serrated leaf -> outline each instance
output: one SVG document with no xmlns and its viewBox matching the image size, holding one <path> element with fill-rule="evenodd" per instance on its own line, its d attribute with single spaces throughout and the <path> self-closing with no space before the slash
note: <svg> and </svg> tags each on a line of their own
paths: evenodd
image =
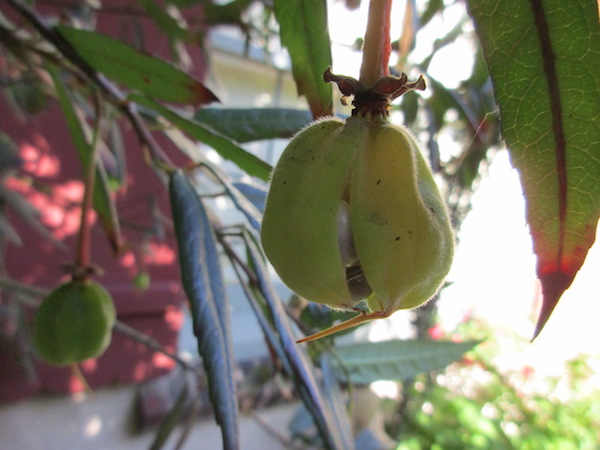
<svg viewBox="0 0 600 450">
<path fill-rule="evenodd" d="M 137 95 L 132 95 L 129 99 L 143 106 L 154 110 L 167 120 L 171 122 L 193 138 L 210 146 L 225 159 L 232 161 L 239 167 L 251 176 L 255 176 L 265 181 L 269 179 L 270 174 L 272 167 L 261 159 L 250 153 L 241 147 L 234 141 L 209 127 L 182 116 L 176 112 L 148 98 Z"/>
<path fill-rule="evenodd" d="M 314 117 L 320 117 L 332 114 L 332 87 L 323 81 L 323 72 L 332 65 L 331 46 L 327 22 L 327 6 L 325 0 L 274 0 L 274 7 L 275 14 L 280 27 L 280 38 L 283 44 L 288 50 L 292 63 L 292 70 L 299 95 L 305 96 Z"/>
<path fill-rule="evenodd" d="M 234 384 L 233 355 L 225 289 L 213 228 L 202 202 L 188 178 L 180 169 L 170 174 L 169 189 L 173 218 L 177 241 L 182 283 L 191 306 L 194 333 L 197 338 L 199 350 L 209 382 L 209 391 L 216 419 L 222 429 L 223 449 L 239 449 L 238 410 Z"/>
<path fill-rule="evenodd" d="M 90 31 L 81 30 L 64 26 L 58 26 L 54 29 L 65 39 L 84 61 L 97 71 L 114 80 L 130 88 L 159 99 L 170 102 L 199 105 L 219 101 L 211 91 L 198 81 L 165 61 L 141 52 L 126 44 L 109 36 Z"/>
<path fill-rule="evenodd" d="M 69 94 L 56 69 L 52 66 L 48 66 L 48 70 L 53 80 L 58 100 L 66 120 L 71 138 L 80 158 L 83 176 L 87 174 L 92 155 L 92 139 L 87 135 L 91 134 L 84 123 L 78 116 L 74 106 L 74 100 Z M 109 182 L 104 166 L 99 158 L 97 158 L 93 192 L 93 207 L 98 215 L 105 232 L 115 252 L 120 251 L 122 242 L 119 220 L 115 203 L 111 195 Z"/>
<path fill-rule="evenodd" d="M 597 2 L 589 0 L 468 0 L 469 12 L 473 18 L 493 82 L 496 99 L 500 107 L 503 136 L 511 153 L 513 164 L 519 171 L 527 203 L 527 218 L 537 259 L 537 274 L 542 284 L 543 302 L 534 337 L 541 331 L 564 291 L 570 286 L 594 241 L 600 210 L 600 127 L 598 121 L 600 110 L 600 27 Z"/>
<path fill-rule="evenodd" d="M 226 136 L 240 143 L 244 143 L 259 140 L 281 138 L 289 138 L 310 123 L 313 119 L 309 111 L 303 110 L 281 108 L 237 109 L 202 108 L 193 116 L 196 121 L 208 126 Z"/>
<path fill-rule="evenodd" d="M 458 359 L 467 351 L 472 349 L 480 341 L 470 341 L 458 343 L 447 341 L 417 340 L 391 340 L 380 342 L 358 343 L 336 347 L 338 359 L 333 361 L 343 364 L 344 370 L 339 372 L 340 380 L 356 383 L 366 384 L 380 380 L 390 380 L 399 381 L 411 378 L 419 374 L 441 369 Z"/>
</svg>

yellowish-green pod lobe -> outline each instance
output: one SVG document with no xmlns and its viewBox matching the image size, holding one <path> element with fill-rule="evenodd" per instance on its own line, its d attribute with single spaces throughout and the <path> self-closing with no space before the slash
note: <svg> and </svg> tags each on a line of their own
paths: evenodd
<svg viewBox="0 0 600 450">
<path fill-rule="evenodd" d="M 348 148 L 351 144 L 351 137 L 338 132 L 345 127 L 341 120 L 328 119 L 313 123 L 298 134 L 290 143 L 282 155 L 274 171 L 261 229 L 262 242 L 266 254 L 280 277 L 288 287 L 301 296 L 312 301 L 336 306 L 350 303 L 350 294 L 347 287 L 337 239 L 337 214 L 339 202 L 345 188 L 352 159 L 352 153 Z"/>
<path fill-rule="evenodd" d="M 320 120 L 300 132 L 288 145 L 274 171 L 263 220 L 261 235 L 265 252 L 282 281 L 291 289 L 304 298 L 336 308 L 349 308 L 365 298 L 371 311 L 302 340 L 312 340 L 373 319 L 387 317 L 396 310 L 416 307 L 428 301 L 438 290 L 451 266 L 454 248 L 454 239 L 446 209 L 431 172 L 420 151 L 414 138 L 407 129 L 391 124 L 382 115 L 356 114 L 344 122 L 334 119 Z"/>
<path fill-rule="evenodd" d="M 354 241 L 361 267 L 374 294 L 369 300 L 369 306 L 374 311 L 385 311 L 389 313 L 397 310 L 417 307 L 427 301 L 436 293 L 448 272 L 452 261 L 454 245 L 454 239 L 446 209 L 429 168 L 418 148 L 416 141 L 407 129 L 392 124 L 380 117 L 366 119 L 361 116 L 355 116 L 348 120 L 348 127 L 359 127 L 363 130 L 364 142 L 356 148 L 350 178 L 351 223 Z"/>
</svg>

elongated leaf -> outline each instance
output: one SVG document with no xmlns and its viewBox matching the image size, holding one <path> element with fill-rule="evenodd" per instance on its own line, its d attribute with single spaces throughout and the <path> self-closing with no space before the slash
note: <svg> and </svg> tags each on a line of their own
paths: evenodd
<svg viewBox="0 0 600 450">
<path fill-rule="evenodd" d="M 340 371 L 338 375 L 342 381 L 348 381 L 365 384 L 380 380 L 394 380 L 398 381 L 411 378 L 421 373 L 425 373 L 444 368 L 480 342 L 470 341 L 459 343 L 447 341 L 415 340 L 406 341 L 400 340 L 393 340 L 374 343 L 360 343 L 336 347 L 337 354 L 347 373 Z M 332 362 L 337 363 L 337 359 Z"/>
<path fill-rule="evenodd" d="M 114 38 L 94 32 L 76 29 L 64 26 L 58 26 L 54 28 L 63 37 L 90 66 L 107 77 L 119 82 L 132 89 L 140 91 L 147 95 L 171 102 L 199 105 L 218 101 L 217 97 L 207 88 L 195 79 L 168 63 L 158 58 L 143 53 Z"/>
<path fill-rule="evenodd" d="M 330 408 L 333 413 L 335 424 L 339 434 L 343 440 L 343 448 L 349 450 L 354 449 L 354 441 L 347 408 L 346 404 L 347 402 L 341 390 L 339 382 L 339 377 L 336 377 L 336 370 L 330 363 L 329 357 L 326 353 L 322 353 L 320 360 L 320 364 L 322 372 L 322 378 L 324 397 Z"/>
<path fill-rule="evenodd" d="M 187 133 L 193 138 L 210 146 L 224 158 L 233 162 L 250 175 L 255 176 L 266 181 L 268 180 L 272 167 L 262 160 L 242 148 L 234 141 L 211 128 L 189 119 L 185 118 L 174 111 L 161 105 L 153 100 L 137 95 L 132 95 L 129 99 L 145 107 L 150 108 L 159 113 L 163 117 L 177 126 L 183 131 Z"/>
<path fill-rule="evenodd" d="M 99 157 L 96 162 L 96 171 L 93 190 L 93 207 L 97 214 L 115 253 L 120 250 L 122 242 L 119 221 L 115 203 L 110 193 L 110 185 L 106 171 Z M 87 175 L 92 153 L 92 145 L 89 131 L 79 118 L 73 105 L 73 99 L 69 95 L 55 67 L 48 66 L 48 70 L 54 82 L 57 96 L 68 126 L 74 145 L 78 152 L 82 167 L 82 173 Z"/>
<path fill-rule="evenodd" d="M 309 111 L 293 109 L 278 108 L 246 109 L 203 108 L 198 111 L 194 117 L 196 121 L 208 126 L 226 136 L 240 143 L 249 142 L 259 140 L 281 138 L 288 138 L 292 136 L 312 121 L 312 116 Z"/>
<path fill-rule="evenodd" d="M 537 274 L 542 284 L 543 303 L 534 337 L 541 331 L 562 294 L 572 282 L 594 240 L 600 211 L 600 127 L 598 123 L 600 111 L 600 27 L 597 2 L 592 0 L 468 0 L 469 11 L 474 20 L 494 86 L 496 99 L 500 107 L 503 134 L 512 156 L 513 163 L 519 171 L 527 202 L 527 217 L 537 257 Z"/>
<path fill-rule="evenodd" d="M 292 62 L 292 69 L 299 95 L 304 95 L 307 99 L 311 111 L 314 117 L 320 117 L 332 114 L 332 89 L 330 85 L 324 82 L 322 76 L 326 69 L 332 65 L 329 34 L 327 23 L 327 9 L 325 0 L 274 0 L 274 6 L 275 14 L 280 26 L 280 37 L 283 44 L 288 49 Z"/>
<path fill-rule="evenodd" d="M 180 266 L 183 286 L 191 306 L 194 332 L 198 341 L 198 346 L 209 382 L 209 391 L 217 422 L 221 426 L 224 449 L 239 449 L 238 413 L 234 382 L 233 358 L 226 293 L 213 230 L 204 207 L 192 184 L 182 171 L 175 171 L 170 175 L 169 188 L 174 223 L 178 246 Z"/>
<path fill-rule="evenodd" d="M 249 256 L 257 278 L 258 287 L 266 302 L 273 319 L 274 326 L 278 334 L 284 352 L 289 363 L 300 394 L 304 399 L 304 403 L 310 411 L 321 436 L 329 448 L 336 449 L 343 449 L 344 440 L 335 424 L 335 420 L 329 407 L 325 402 L 320 388 L 314 376 L 314 368 L 304 350 L 296 344 L 290 324 L 288 320 L 281 300 L 272 286 L 262 254 L 254 244 L 254 239 L 245 239 Z"/>
</svg>

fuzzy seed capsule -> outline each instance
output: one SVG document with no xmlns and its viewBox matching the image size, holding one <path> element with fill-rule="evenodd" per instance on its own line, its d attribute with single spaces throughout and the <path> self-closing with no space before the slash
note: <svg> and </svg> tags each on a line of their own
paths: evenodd
<svg viewBox="0 0 600 450">
<path fill-rule="evenodd" d="M 263 219 L 261 238 L 265 252 L 282 281 L 291 289 L 304 298 L 336 308 L 349 309 L 365 299 L 370 311 L 306 339 L 311 340 L 366 321 L 388 316 L 396 310 L 416 307 L 428 301 L 438 290 L 449 270 L 453 259 L 454 239 L 447 211 L 429 168 L 419 150 L 416 140 L 406 128 L 390 124 L 383 114 L 355 114 L 345 122 L 335 119 L 327 119 L 315 122 L 294 137 L 282 155 L 274 171 Z"/>
</svg>

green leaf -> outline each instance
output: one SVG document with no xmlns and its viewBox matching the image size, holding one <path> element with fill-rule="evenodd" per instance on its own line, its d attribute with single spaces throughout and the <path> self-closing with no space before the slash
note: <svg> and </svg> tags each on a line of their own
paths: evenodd
<svg viewBox="0 0 600 450">
<path fill-rule="evenodd" d="M 322 372 L 322 380 L 324 396 L 327 403 L 333 414 L 336 429 L 339 435 L 343 440 L 343 449 L 349 449 L 354 448 L 352 431 L 347 408 L 347 400 L 340 387 L 339 378 L 336 373 L 336 369 L 331 365 L 329 355 L 322 353 L 320 360 L 320 365 Z"/>
<path fill-rule="evenodd" d="M 543 304 L 534 337 L 541 331 L 562 294 L 571 284 L 595 238 L 600 209 L 600 125 L 600 27 L 597 2 L 592 0 L 470 0 L 468 3 L 492 78 L 496 99 L 500 107 L 503 136 L 511 153 L 513 164 L 519 171 L 527 203 L 527 217 L 537 258 L 537 274 L 542 284 Z"/>
<path fill-rule="evenodd" d="M 137 90 L 147 95 L 171 102 L 199 105 L 218 101 L 217 97 L 207 88 L 195 79 L 161 59 L 145 54 L 122 42 L 111 37 L 90 31 L 81 30 L 64 26 L 58 26 L 54 28 L 65 39 L 84 61 L 94 69 L 108 77 L 132 89 Z"/>
<path fill-rule="evenodd" d="M 280 108 L 241 109 L 202 108 L 193 116 L 196 121 L 208 126 L 226 136 L 240 143 L 249 142 L 259 140 L 281 138 L 289 138 L 311 122 L 312 118 L 310 112 L 303 110 Z"/>
<path fill-rule="evenodd" d="M 74 145 L 77 150 L 82 166 L 82 172 L 85 176 L 88 172 L 88 168 L 91 161 L 93 143 L 86 123 L 79 119 L 74 106 L 74 99 L 70 96 L 55 67 L 48 65 L 47 69 L 54 82 L 59 103 L 62 109 Z M 119 220 L 115 203 L 111 195 L 109 182 L 106 170 L 100 159 L 96 159 L 96 171 L 93 190 L 93 207 L 99 217 L 100 221 L 115 252 L 121 249 L 122 241 Z"/>
<path fill-rule="evenodd" d="M 281 300 L 274 289 L 269 277 L 267 268 L 260 250 L 255 244 L 253 239 L 246 238 L 245 241 L 250 260 L 250 264 L 254 269 L 258 288 L 265 301 L 272 318 L 274 327 L 279 336 L 280 344 L 285 354 L 293 378 L 304 403 L 311 413 L 322 438 L 329 448 L 340 449 L 345 448 L 342 444 L 344 439 L 340 431 L 334 425 L 334 418 L 328 404 L 324 402 L 323 394 L 314 376 L 315 370 L 304 350 L 296 344 L 291 327 Z"/>
<path fill-rule="evenodd" d="M 222 157 L 235 163 L 239 167 L 251 176 L 255 176 L 265 181 L 269 179 L 270 174 L 272 167 L 264 161 L 240 147 L 236 142 L 209 127 L 182 116 L 176 112 L 148 98 L 137 95 L 131 95 L 129 99 L 140 105 L 152 109 L 160 114 L 164 118 L 172 123 L 188 134 L 193 138 L 210 146 Z"/>
<path fill-rule="evenodd" d="M 470 341 L 459 343 L 447 341 L 417 340 L 392 340 L 374 343 L 355 343 L 348 345 L 335 347 L 339 359 L 334 361 L 343 364 L 345 372 L 340 370 L 338 375 L 342 381 L 365 384 L 380 380 L 392 380 L 399 381 L 411 378 L 421 373 L 425 373 L 444 368 L 449 364 L 460 358 L 462 354 L 474 347 L 480 341 Z"/>
<path fill-rule="evenodd" d="M 280 27 L 280 37 L 283 45 L 288 49 L 292 63 L 292 70 L 299 94 L 305 96 L 314 117 L 320 117 L 332 114 L 332 87 L 323 81 L 323 74 L 332 64 L 329 33 L 327 23 L 327 11 L 326 0 L 274 0 L 274 11 Z"/>
<path fill-rule="evenodd" d="M 179 259 L 183 286 L 191 306 L 194 333 L 197 338 L 199 350 L 209 382 L 209 391 L 217 422 L 221 427 L 224 449 L 239 449 L 238 410 L 234 382 L 233 354 L 225 289 L 213 228 L 202 202 L 187 176 L 180 169 L 170 175 L 169 188 L 173 218 L 178 247 Z"/>
</svg>

